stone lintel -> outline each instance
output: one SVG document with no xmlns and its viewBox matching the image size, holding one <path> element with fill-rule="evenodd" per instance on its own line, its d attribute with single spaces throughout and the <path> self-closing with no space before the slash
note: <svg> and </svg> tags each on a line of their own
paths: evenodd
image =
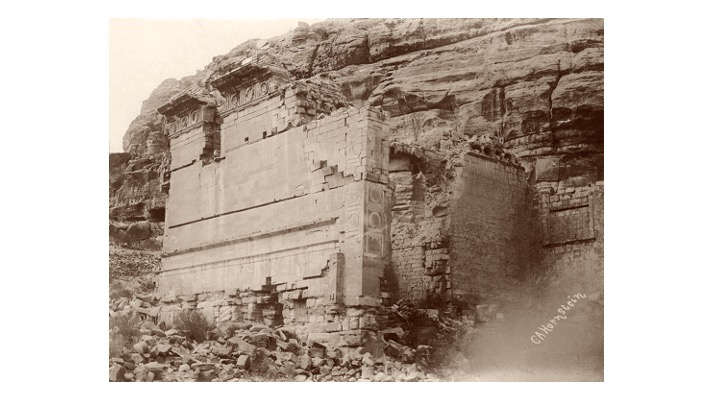
<svg viewBox="0 0 720 405">
<path fill-rule="evenodd" d="M 209 98 L 187 93 L 183 93 L 173 98 L 170 101 L 158 108 L 159 113 L 167 117 L 179 116 L 200 106 L 214 106 L 214 100 Z"/>
<path fill-rule="evenodd" d="M 225 97 L 242 89 L 242 87 L 246 87 L 250 81 L 263 80 L 271 76 L 276 77 L 284 81 L 289 81 L 289 76 L 287 72 L 279 68 L 271 66 L 261 66 L 254 63 L 248 63 L 240 66 L 217 78 L 213 79 L 210 83 L 212 86 L 219 90 L 221 94 Z"/>
</svg>

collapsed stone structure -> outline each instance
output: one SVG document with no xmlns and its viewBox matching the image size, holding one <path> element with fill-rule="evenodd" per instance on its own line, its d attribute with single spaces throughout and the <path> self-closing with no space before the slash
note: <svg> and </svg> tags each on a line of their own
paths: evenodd
<svg viewBox="0 0 720 405">
<path fill-rule="evenodd" d="M 390 31 L 379 38 L 365 37 L 366 47 L 346 30 L 334 33 L 299 28 L 287 37 L 270 40 L 270 48 L 248 63 L 244 47 L 214 61 L 199 78 L 160 86 L 163 103 L 149 103 L 143 114 L 156 120 L 129 136 L 127 149 L 140 156 L 171 154 L 162 187 L 169 195 L 164 218 L 163 267 L 157 278 L 157 295 L 165 304 L 150 315 L 170 323 L 180 310 L 197 308 L 215 322 L 249 320 L 273 325 L 292 324 L 315 342 L 354 346 L 370 338 L 383 322 L 386 305 L 405 299 L 423 308 L 439 308 L 475 319 L 492 319 L 497 306 L 505 313 L 528 306 L 537 294 L 602 293 L 603 249 L 602 114 L 602 22 L 593 20 L 507 21 L 463 21 L 448 31 L 444 21 L 398 23 L 425 31 L 423 42 L 411 41 L 391 21 L 346 23 L 359 29 L 386 25 Z M 318 44 L 308 66 L 298 63 L 303 51 L 305 42 Z M 332 43 L 349 48 L 342 52 L 328 45 L 333 37 L 354 39 Z M 165 117 L 159 121 L 152 115 L 156 109 Z M 483 54 L 479 62 L 467 55 Z M 324 29 L 336 30 L 335 21 Z"/>
</svg>

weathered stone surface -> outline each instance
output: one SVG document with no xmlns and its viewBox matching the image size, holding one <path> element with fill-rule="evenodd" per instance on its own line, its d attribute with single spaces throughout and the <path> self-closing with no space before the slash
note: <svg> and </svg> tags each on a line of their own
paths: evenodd
<svg viewBox="0 0 720 405">
<path fill-rule="evenodd" d="M 374 377 L 374 371 L 372 366 L 363 365 L 361 369 L 362 371 L 361 378 L 366 379 L 373 379 Z"/>
<path fill-rule="evenodd" d="M 300 360 L 299 367 L 304 370 L 308 370 L 312 364 L 312 360 L 310 356 L 306 354 L 302 356 L 301 355 Z"/>
<path fill-rule="evenodd" d="M 152 362 L 145 365 L 145 368 L 150 371 L 154 373 L 155 373 L 156 376 L 164 371 L 165 367 L 163 364 L 160 364 L 156 362 Z"/>
<path fill-rule="evenodd" d="M 141 354 L 148 352 L 150 348 L 149 348 L 148 344 L 144 341 L 141 341 L 134 345 L 133 348 L 134 351 Z"/>
<path fill-rule="evenodd" d="M 170 329 L 164 332 L 167 337 L 174 336 L 174 335 L 178 335 L 180 332 L 176 329 L 172 328 L 174 329 Z"/>
<path fill-rule="evenodd" d="M 238 357 L 236 364 L 239 367 L 243 369 L 246 369 L 249 365 L 249 356 L 244 354 L 239 356 Z"/>
<path fill-rule="evenodd" d="M 246 354 L 250 354 L 258 347 L 254 345 L 245 341 L 239 337 L 235 337 L 228 339 L 228 343 L 232 344 L 236 346 L 236 351 Z"/>
<path fill-rule="evenodd" d="M 124 381 L 124 376 L 126 372 L 126 370 L 123 366 L 115 364 L 110 369 L 109 379 L 113 382 Z"/>
<path fill-rule="evenodd" d="M 233 350 L 233 346 L 229 344 L 230 345 L 214 345 L 211 349 L 211 353 L 219 357 L 224 358 L 228 358 L 232 352 Z"/>
<path fill-rule="evenodd" d="M 215 370 L 215 365 L 211 363 L 196 363 L 191 366 L 194 370 L 201 371 Z"/>
</svg>

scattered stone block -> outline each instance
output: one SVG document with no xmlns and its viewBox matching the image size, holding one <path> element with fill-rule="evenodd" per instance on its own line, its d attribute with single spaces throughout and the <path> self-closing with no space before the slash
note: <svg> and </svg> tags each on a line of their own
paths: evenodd
<svg viewBox="0 0 720 405">
<path fill-rule="evenodd" d="M 312 361 L 310 356 L 306 354 L 305 354 L 300 357 L 300 368 L 304 370 L 308 370 L 312 364 Z"/>
<path fill-rule="evenodd" d="M 361 378 L 369 380 L 373 379 L 374 375 L 374 370 L 372 366 L 362 366 L 361 371 Z"/>
<path fill-rule="evenodd" d="M 124 376 L 126 372 L 126 369 L 122 366 L 116 364 L 111 367 L 110 368 L 109 377 L 110 381 L 115 382 L 125 381 Z"/>
<path fill-rule="evenodd" d="M 149 347 L 148 345 L 144 340 L 133 345 L 133 350 L 137 353 L 141 354 L 149 352 Z"/>
<path fill-rule="evenodd" d="M 166 365 L 160 364 L 157 362 L 151 362 L 147 364 L 146 363 L 145 368 L 149 371 L 155 373 L 160 373 L 164 371 Z"/>
<path fill-rule="evenodd" d="M 257 347 L 254 345 L 245 341 L 241 338 L 237 336 L 229 339 L 228 338 L 228 342 L 236 347 L 236 351 L 241 353 L 250 354 L 254 352 Z"/>
<path fill-rule="evenodd" d="M 243 369 L 247 369 L 249 365 L 249 356 L 244 354 L 238 357 L 236 364 L 239 367 Z"/>
</svg>

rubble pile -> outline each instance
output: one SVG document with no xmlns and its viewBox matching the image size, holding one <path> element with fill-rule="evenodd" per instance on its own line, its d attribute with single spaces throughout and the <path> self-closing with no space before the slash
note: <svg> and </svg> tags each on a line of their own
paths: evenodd
<svg viewBox="0 0 720 405">
<path fill-rule="evenodd" d="M 283 326 L 273 328 L 258 324 L 231 322 L 222 323 L 208 334 L 209 340 L 198 343 L 186 337 L 187 332 L 176 329 L 163 330 L 151 322 L 145 321 L 139 325 L 139 341 L 132 345 L 132 350 L 124 350 L 122 354 L 110 359 L 110 381 L 136 381 L 140 382 L 161 381 L 335 381 L 440 381 L 439 377 L 424 367 L 422 359 L 428 357 L 431 347 L 426 345 L 413 349 L 392 339 L 387 340 L 383 351 L 374 355 L 367 348 L 330 348 L 316 342 L 301 342 L 291 327 Z M 401 340 L 404 334 L 401 328 L 393 328 L 386 333 Z"/>
<path fill-rule="evenodd" d="M 153 274 L 159 268 L 161 260 L 157 252 L 126 249 L 110 245 L 109 250 L 109 258 L 110 308 L 112 312 L 127 306 L 126 312 L 131 310 L 130 302 L 132 298 L 138 295 L 151 294 L 154 289 Z M 134 307 L 140 308 L 140 303 L 136 300 Z"/>
</svg>

